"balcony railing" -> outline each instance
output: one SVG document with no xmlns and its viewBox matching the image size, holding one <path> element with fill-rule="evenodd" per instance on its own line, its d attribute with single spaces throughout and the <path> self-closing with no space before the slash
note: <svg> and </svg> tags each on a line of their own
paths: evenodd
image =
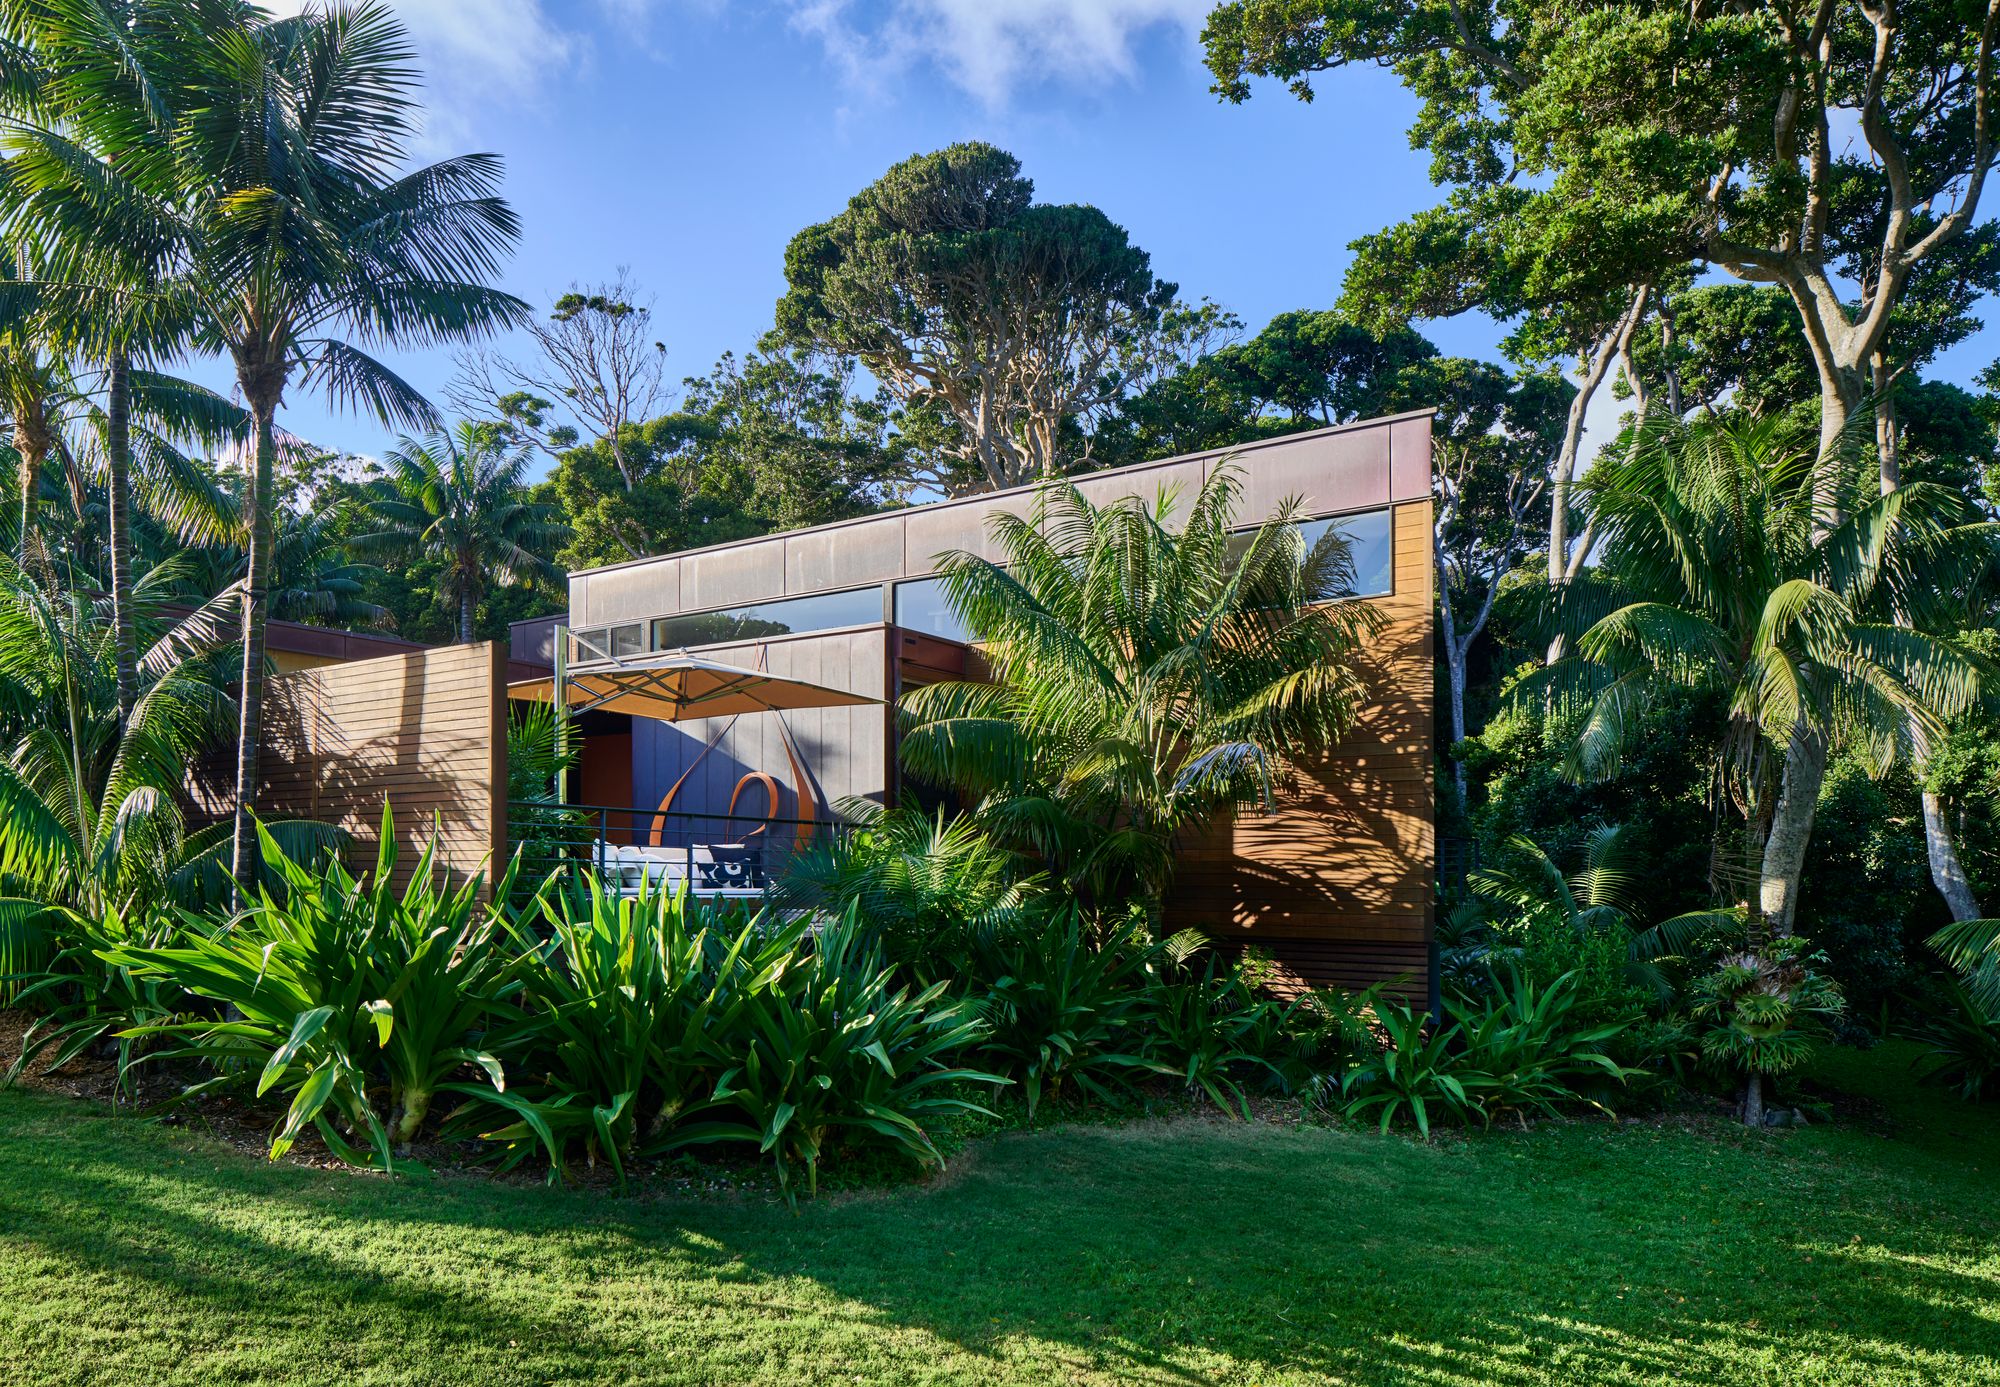
<svg viewBox="0 0 2000 1387">
<path fill-rule="evenodd" d="M 807 847 L 828 842 L 846 830 L 836 821 L 652 810 L 623 806 L 510 801 L 507 807 L 509 852 L 521 855 L 520 883 L 532 891 L 552 874 L 593 874 L 605 889 L 635 895 L 643 888 L 708 896 L 743 898 L 762 896 L 782 875 L 793 856 Z"/>
</svg>

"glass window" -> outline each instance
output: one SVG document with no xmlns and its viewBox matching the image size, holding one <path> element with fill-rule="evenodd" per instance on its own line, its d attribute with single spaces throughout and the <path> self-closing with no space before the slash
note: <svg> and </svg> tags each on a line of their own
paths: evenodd
<svg viewBox="0 0 2000 1387">
<path fill-rule="evenodd" d="M 1298 527 L 1309 550 L 1331 528 L 1346 538 L 1354 569 L 1353 596 L 1380 596 L 1393 592 L 1392 545 L 1392 519 L 1390 510 L 1376 511 L 1303 522 Z"/>
<path fill-rule="evenodd" d="M 610 653 L 608 628 L 599 627 L 571 630 L 572 645 L 569 659 L 574 662 L 578 662 L 607 659 Z"/>
<path fill-rule="evenodd" d="M 652 621 L 652 650 L 672 650 L 731 641 L 874 624 L 882 621 L 882 595 L 879 586 L 753 604 L 708 612 L 660 618 Z"/>
<path fill-rule="evenodd" d="M 970 643 L 973 639 L 971 632 L 949 603 L 943 581 L 935 577 L 896 584 L 894 604 L 895 624 L 900 627 L 963 643 Z"/>
<path fill-rule="evenodd" d="M 613 658 L 625 658 L 645 653 L 645 629 L 643 623 L 630 623 L 610 628 L 610 651 Z"/>
</svg>

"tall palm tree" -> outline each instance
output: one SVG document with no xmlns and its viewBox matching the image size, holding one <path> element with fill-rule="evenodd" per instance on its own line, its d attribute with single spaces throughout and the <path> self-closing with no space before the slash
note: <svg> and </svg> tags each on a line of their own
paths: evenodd
<svg viewBox="0 0 2000 1387">
<path fill-rule="evenodd" d="M 276 411 L 294 380 L 324 389 L 336 404 L 364 406 L 388 423 L 432 427 L 437 415 L 423 396 L 356 344 L 425 345 L 468 340 L 526 321 L 526 304 L 486 284 L 520 233 L 516 216 L 499 195 L 500 159 L 470 154 L 400 174 L 416 123 L 414 56 L 399 22 L 382 3 L 316 5 L 279 20 L 240 0 L 8 0 L 37 18 L 30 45 L 60 32 L 71 95 L 62 104 L 83 132 L 26 125 L 14 134 L 11 167 L 39 225 L 58 228 L 73 279 L 102 286 L 101 262 L 78 247 L 114 245 L 119 261 L 147 269 L 153 288 L 133 294 L 128 275 L 116 275 L 118 295 L 141 306 L 130 315 L 168 325 L 186 319 L 194 347 L 228 353 L 251 418 L 234 867 L 240 880 L 250 877 L 257 855 L 252 816 L 262 722 L 265 629 L 271 573 Z"/>
<path fill-rule="evenodd" d="M 1881 767 L 1906 747 L 1911 725 L 1934 731 L 1977 696 L 1984 664 L 1964 646 L 1926 631 L 1956 588 L 1988 561 L 1988 537 L 1963 525 L 1963 501 L 1942 487 L 1914 484 L 1871 498 L 1857 496 L 1839 524 L 1823 530 L 1815 511 L 1816 443 L 1779 420 L 1734 415 L 1690 425 L 1667 419 L 1650 420 L 1627 454 L 1599 463 L 1590 487 L 1604 545 L 1605 565 L 1563 590 L 1551 617 L 1571 652 L 1526 685 L 1551 690 L 1582 717 L 1565 768 L 1579 779 L 1613 775 L 1646 704 L 1670 686 L 1712 689 L 1727 695 L 1729 712 L 1717 785 L 1742 814 L 1747 828 L 1742 888 L 1753 917 L 1752 936 L 1790 934 L 1810 814 L 1818 783 L 1797 768 L 1842 741 L 1865 748 Z"/>
<path fill-rule="evenodd" d="M 949 599 L 986 649 L 994 683 L 940 683 L 906 694 L 902 760 L 917 775 L 961 788 L 979 801 L 978 815 L 1005 839 L 1038 852 L 1073 887 L 1158 893 L 1167 883 L 1174 835 L 1230 804 L 1270 802 L 1289 761 L 1336 742 L 1353 725 L 1363 691 L 1357 657 L 1379 619 L 1371 606 L 1350 600 L 1354 571 L 1346 543 L 1331 529 L 1308 549 L 1288 507 L 1246 535 L 1235 531 L 1239 473 L 1220 466 L 1179 513 L 1174 492 L 1095 506 L 1072 485 L 1054 482 L 1041 489 L 1028 515 L 994 520 L 1001 560 L 955 553 L 940 566 Z"/>
<path fill-rule="evenodd" d="M 553 519 L 550 507 L 526 499 L 526 477 L 531 457 L 527 446 L 506 447 L 492 427 L 463 421 L 453 431 L 437 430 L 424 440 L 405 437 L 383 462 L 388 474 L 378 481 L 367 504 L 382 528 L 351 540 L 353 551 L 423 557 L 441 565 L 440 591 L 457 607 L 460 642 L 472 642 L 476 609 L 490 585 L 560 581 L 561 571 L 543 554 L 568 541 L 568 527 Z"/>
</svg>

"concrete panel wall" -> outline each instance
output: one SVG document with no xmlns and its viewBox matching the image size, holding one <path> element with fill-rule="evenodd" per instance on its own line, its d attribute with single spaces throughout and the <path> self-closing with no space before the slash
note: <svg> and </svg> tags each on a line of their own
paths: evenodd
<svg viewBox="0 0 2000 1387">
<path fill-rule="evenodd" d="M 436 836 L 442 864 L 456 874 L 484 871 L 505 851 L 506 743 L 505 646 L 497 641 L 441 648 L 284 674 L 269 680 L 257 807 L 263 815 L 307 817 L 338 825 L 354 839 L 349 864 L 357 870 L 374 865 L 384 801 L 392 805 L 398 849 L 396 880 L 407 882 L 426 843 Z"/>
</svg>

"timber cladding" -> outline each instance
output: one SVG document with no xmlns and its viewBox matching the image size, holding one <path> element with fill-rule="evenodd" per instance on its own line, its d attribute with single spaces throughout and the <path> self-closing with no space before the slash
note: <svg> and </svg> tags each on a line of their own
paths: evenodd
<svg viewBox="0 0 2000 1387">
<path fill-rule="evenodd" d="M 1382 980 L 1415 1002 L 1427 1001 L 1435 910 L 1435 743 L 1431 503 L 1425 499 L 1393 507 L 1393 594 L 1371 600 L 1387 621 L 1368 653 L 1365 671 L 1373 694 L 1350 738 L 1299 768 L 1270 813 L 1244 812 L 1191 838 L 1182 846 L 1167 912 L 1169 929 L 1194 927 L 1233 947 L 1254 946 L 1274 963 L 1273 985 L 1282 992 L 1327 984 L 1356 989 Z"/>
<path fill-rule="evenodd" d="M 487 871 L 505 856 L 506 758 L 506 647 L 497 641 L 429 649 L 278 675 L 268 681 L 257 808 L 265 817 L 306 817 L 338 825 L 351 836 L 350 867 L 373 868 L 384 803 L 392 808 L 398 852 L 394 880 L 407 883 L 425 846 L 435 837 L 441 864 L 457 875 Z"/>
</svg>

